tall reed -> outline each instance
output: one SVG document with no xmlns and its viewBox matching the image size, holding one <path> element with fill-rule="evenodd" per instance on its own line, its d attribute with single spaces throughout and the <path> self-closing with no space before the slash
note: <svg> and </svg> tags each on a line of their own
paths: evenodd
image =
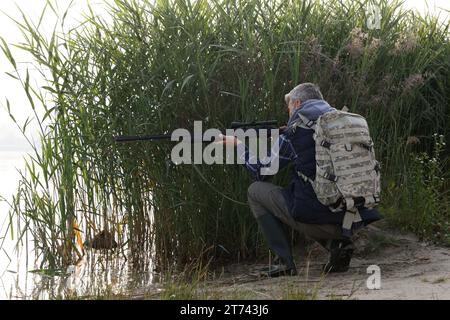
<svg viewBox="0 0 450 320">
<path fill-rule="evenodd" d="M 106 228 L 115 235 L 120 245 L 127 243 L 133 252 L 154 250 L 156 262 L 160 265 L 189 263 L 199 257 L 238 260 L 256 256 L 265 250 L 246 202 L 246 190 L 251 180 L 244 168 L 238 166 L 176 165 L 170 162 L 171 142 L 147 142 L 119 145 L 112 141 L 113 135 L 167 133 L 176 128 L 192 128 L 193 120 L 203 120 L 204 126 L 223 128 L 234 120 L 262 120 L 275 118 L 282 124 L 287 118 L 283 97 L 296 83 L 318 82 L 328 102 L 339 108 L 345 106 L 367 117 L 383 167 L 384 182 L 399 182 L 408 167 L 408 136 L 422 140 L 421 149 L 431 151 L 425 138 L 438 131 L 449 142 L 450 61 L 449 24 L 440 25 L 434 17 L 422 17 L 402 9 L 399 1 L 377 0 L 382 15 L 380 29 L 368 29 L 366 4 L 358 1 L 197 0 L 157 0 L 117 0 L 107 3 L 113 24 L 89 11 L 80 26 L 45 39 L 38 27 L 26 18 L 16 23 L 25 36 L 25 42 L 14 46 L 32 53 L 35 63 L 47 77 L 47 85 L 33 89 L 28 75 L 21 74 L 6 42 L 0 44 L 15 71 L 11 75 L 20 81 L 32 107 L 39 101 L 46 108 L 41 135 L 42 148 L 36 150 L 12 202 L 12 213 L 20 222 L 19 236 L 30 231 L 43 258 L 42 266 L 55 268 L 71 263 L 82 253 L 75 236 L 80 229 L 84 239 Z M 285 183 L 287 178 L 284 174 L 276 182 Z"/>
</svg>

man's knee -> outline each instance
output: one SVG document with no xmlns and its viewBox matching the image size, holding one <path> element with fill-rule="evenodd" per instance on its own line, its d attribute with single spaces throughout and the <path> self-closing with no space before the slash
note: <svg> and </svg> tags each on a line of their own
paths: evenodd
<svg viewBox="0 0 450 320">
<path fill-rule="evenodd" d="M 247 192 L 248 202 L 254 217 L 258 218 L 263 215 L 268 214 L 272 214 L 265 205 L 263 200 L 267 195 L 262 194 L 268 191 L 264 187 L 265 182 L 255 181 L 249 187 Z"/>
<path fill-rule="evenodd" d="M 261 184 L 264 183 L 260 181 L 256 181 L 251 184 L 250 185 L 247 191 L 247 197 L 249 201 L 253 201 L 257 200 L 258 196 L 258 195 L 261 191 Z"/>
</svg>

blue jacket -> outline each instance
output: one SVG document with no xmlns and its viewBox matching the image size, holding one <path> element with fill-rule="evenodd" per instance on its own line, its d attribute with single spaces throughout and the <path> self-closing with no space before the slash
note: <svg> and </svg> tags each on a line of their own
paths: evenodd
<svg viewBox="0 0 450 320">
<path fill-rule="evenodd" d="M 299 178 L 297 171 L 301 172 L 305 175 L 314 180 L 316 172 L 315 151 L 315 143 L 313 137 L 313 130 L 299 127 L 294 131 L 289 129 L 284 134 L 280 135 L 278 145 L 278 152 L 273 152 L 270 156 L 272 161 L 279 161 L 279 169 L 291 163 L 293 164 L 293 172 L 291 181 L 287 187 L 283 189 L 283 193 L 290 212 L 295 220 L 303 223 L 312 224 L 342 224 L 343 218 L 345 213 L 335 213 L 330 211 L 327 207 L 320 203 L 310 183 Z M 295 111 L 288 121 L 288 128 L 292 123 L 298 119 L 300 114 L 311 120 L 315 120 L 324 113 L 334 110 L 326 101 L 311 99 L 302 103 L 300 108 Z M 366 225 L 381 218 L 380 214 L 377 209 L 362 209 L 360 214 L 363 221 L 362 225 Z M 253 173 L 255 180 L 266 180 L 269 176 L 260 176 L 260 170 L 263 166 L 259 161 L 255 164 L 250 164 L 248 160 L 252 156 L 245 152 L 246 167 Z M 362 224 L 353 226 L 356 228 Z M 266 159 L 263 163 L 267 163 Z"/>
</svg>

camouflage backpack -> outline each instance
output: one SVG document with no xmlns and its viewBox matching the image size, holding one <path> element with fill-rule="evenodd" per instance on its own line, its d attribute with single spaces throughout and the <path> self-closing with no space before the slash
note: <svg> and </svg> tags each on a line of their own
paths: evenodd
<svg viewBox="0 0 450 320">
<path fill-rule="evenodd" d="M 334 110 L 323 114 L 315 121 L 309 120 L 300 114 L 299 126 L 314 130 L 316 165 L 316 176 L 314 182 L 300 172 L 298 174 L 304 179 L 310 181 L 319 201 L 330 208 L 334 212 L 346 210 L 343 223 L 343 232 L 344 236 L 350 236 L 353 223 L 362 221 L 357 208 L 373 208 L 379 203 L 380 189 L 380 167 L 375 158 L 373 142 L 370 136 L 368 125 L 364 117 L 356 114 L 334 109 Z"/>
</svg>

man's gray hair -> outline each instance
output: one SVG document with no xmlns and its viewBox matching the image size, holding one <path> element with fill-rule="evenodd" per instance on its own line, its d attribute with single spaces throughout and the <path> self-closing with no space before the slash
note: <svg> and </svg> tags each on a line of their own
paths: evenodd
<svg viewBox="0 0 450 320">
<path fill-rule="evenodd" d="M 298 85 L 294 88 L 287 94 L 285 96 L 285 100 L 287 104 L 290 100 L 301 100 L 299 101 L 304 102 L 307 100 L 312 99 L 316 99 L 323 100 L 323 96 L 319 88 L 316 84 L 310 83 L 303 83 Z"/>
</svg>

